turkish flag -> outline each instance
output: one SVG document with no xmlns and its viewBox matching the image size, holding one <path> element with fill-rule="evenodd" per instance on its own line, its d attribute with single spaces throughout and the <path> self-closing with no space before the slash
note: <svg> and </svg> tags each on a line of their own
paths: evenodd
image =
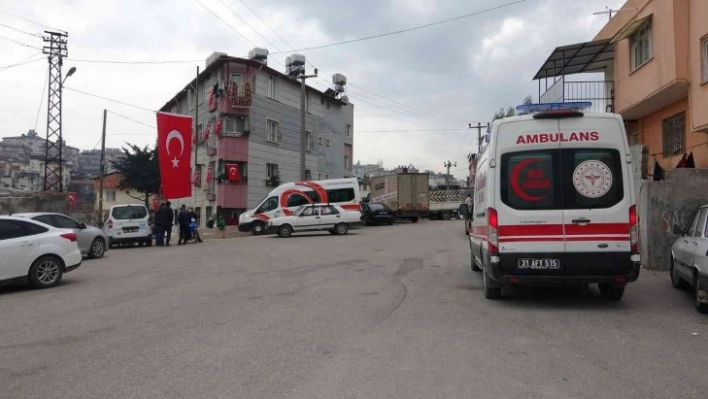
<svg viewBox="0 0 708 399">
<path fill-rule="evenodd" d="M 190 160 L 192 137 L 192 117 L 158 112 L 157 117 L 158 143 L 158 152 L 163 198 L 168 199 L 191 197 L 192 193 Z"/>
<path fill-rule="evenodd" d="M 226 173 L 228 177 L 228 180 L 233 183 L 240 182 L 240 172 L 239 165 L 237 164 L 226 164 Z"/>
<path fill-rule="evenodd" d="M 222 119 L 218 119 L 216 122 L 215 128 L 214 131 L 215 135 L 218 136 L 221 134 L 222 126 Z"/>
</svg>

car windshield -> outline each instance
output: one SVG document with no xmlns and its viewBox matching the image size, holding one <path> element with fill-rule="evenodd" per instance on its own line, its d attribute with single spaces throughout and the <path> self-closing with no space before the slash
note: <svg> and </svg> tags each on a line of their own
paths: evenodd
<svg viewBox="0 0 708 399">
<path fill-rule="evenodd" d="M 137 206 L 128 206 L 126 207 L 119 207 L 113 208 L 112 213 L 112 218 L 122 220 L 129 219 L 140 219 L 146 217 L 147 213 L 146 208 Z"/>
<path fill-rule="evenodd" d="M 374 204 L 370 204 L 370 209 L 373 210 L 384 210 L 386 209 L 384 205 L 383 204 L 379 204 L 375 203 Z"/>
</svg>

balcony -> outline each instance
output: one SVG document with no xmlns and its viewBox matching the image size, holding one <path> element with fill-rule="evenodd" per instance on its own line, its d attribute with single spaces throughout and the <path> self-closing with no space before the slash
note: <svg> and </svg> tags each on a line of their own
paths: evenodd
<svg viewBox="0 0 708 399">
<path fill-rule="evenodd" d="M 591 102 L 592 106 L 589 111 L 592 112 L 615 112 L 614 101 L 614 81 L 567 81 L 562 77 L 550 86 L 545 93 L 541 94 L 539 98 L 539 103 L 566 102 Z"/>
</svg>

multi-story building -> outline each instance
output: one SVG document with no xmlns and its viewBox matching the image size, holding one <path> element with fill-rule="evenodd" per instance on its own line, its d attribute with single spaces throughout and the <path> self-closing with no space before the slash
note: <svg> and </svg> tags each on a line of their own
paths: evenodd
<svg viewBox="0 0 708 399">
<path fill-rule="evenodd" d="M 267 51 L 254 51 L 250 59 L 231 57 L 219 52 L 210 56 L 205 69 L 162 107 L 160 111 L 192 116 L 196 121 L 194 148 L 191 158 L 194 185 L 192 197 L 171 201 L 177 205 L 184 203 L 191 207 L 203 218 L 209 218 L 216 214 L 224 216 L 228 223 L 236 223 L 239 214 L 253 207 L 275 187 L 282 183 L 300 180 L 300 82 L 268 66 L 265 55 Z M 306 86 L 306 178 L 314 180 L 352 176 L 353 132 L 353 106 L 342 93 L 343 81 L 341 74 L 338 78 L 338 87 L 323 92 Z"/>
<path fill-rule="evenodd" d="M 79 155 L 79 162 L 78 175 L 89 178 L 100 176 L 100 170 L 101 150 L 82 150 Z M 112 162 L 124 155 L 121 149 L 113 148 L 105 148 L 105 173 L 108 174 L 115 172 L 115 168 L 112 167 Z"/>
<path fill-rule="evenodd" d="M 24 154 L 21 163 L 16 159 L 12 164 L 12 168 L 4 167 L 5 179 L 2 183 L 8 187 L 25 190 L 38 191 L 43 190 L 44 168 L 44 161 L 46 149 L 46 139 L 40 137 L 33 129 L 27 133 L 17 136 L 3 138 L 0 144 L 6 148 L 23 148 L 22 154 Z M 63 165 L 63 176 L 64 182 L 63 186 L 66 190 L 79 162 L 79 149 L 64 144 L 62 149 Z M 16 158 L 20 154 L 13 150 L 4 157 Z M 0 160 L 0 164 L 7 164 L 11 162 Z M 4 169 L 0 165 L 0 175 Z"/>
<path fill-rule="evenodd" d="M 642 169 L 644 178 L 655 160 L 665 169 L 676 167 L 684 156 L 692 155 L 696 167 L 708 167 L 708 59 L 708 0 L 628 0 L 616 14 L 591 41 L 556 48 L 534 78 L 539 80 L 539 93 L 541 101 L 593 101 L 595 110 L 617 112 L 624 117 L 630 144 L 643 146 Z M 604 73 L 605 81 L 571 81 L 565 76 L 589 72 Z M 547 83 L 542 94 L 542 81 Z"/>
</svg>

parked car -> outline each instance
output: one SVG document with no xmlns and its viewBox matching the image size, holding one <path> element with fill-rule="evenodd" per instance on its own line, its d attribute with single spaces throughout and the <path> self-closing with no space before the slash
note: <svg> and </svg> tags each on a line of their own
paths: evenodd
<svg viewBox="0 0 708 399">
<path fill-rule="evenodd" d="M 386 205 L 382 203 L 366 203 L 361 205 L 362 213 L 361 220 L 363 225 L 385 224 L 392 225 L 395 220 L 395 213 Z"/>
<path fill-rule="evenodd" d="M 141 245 L 152 246 L 152 235 L 149 221 L 150 215 L 146 206 L 142 204 L 129 204 L 127 205 L 116 205 L 111 207 L 109 211 L 107 220 L 104 224 L 104 230 L 108 238 L 108 246 L 111 248 L 119 244 L 132 244 L 136 243 Z"/>
<path fill-rule="evenodd" d="M 691 223 L 687 229 L 675 227 L 673 233 L 683 235 L 674 242 L 671 248 L 670 274 L 672 285 L 678 289 L 693 289 L 696 309 L 702 313 L 708 313 L 708 225 L 707 221 L 708 213 L 708 203 L 699 208 L 693 216 Z"/>
<path fill-rule="evenodd" d="M 35 288 L 47 288 L 55 286 L 61 281 L 63 274 L 71 271 L 79 267 L 83 259 L 77 243 L 77 234 L 69 230 L 61 229 L 30 219 L 11 216 L 0 216 L 0 271 L 0 281 L 11 280 L 22 280 L 27 279 Z"/>
<path fill-rule="evenodd" d="M 266 230 L 270 233 L 275 233 L 282 237 L 288 237 L 294 233 L 306 231 L 329 231 L 331 234 L 342 235 L 346 234 L 350 228 L 356 228 L 361 226 L 361 212 L 351 210 L 347 210 L 338 205 L 326 204 L 311 204 L 301 206 L 291 215 L 286 214 L 269 219 Z"/>
<path fill-rule="evenodd" d="M 38 221 L 57 228 L 70 230 L 76 233 L 78 246 L 82 254 L 86 255 L 90 258 L 100 258 L 104 256 L 107 247 L 108 239 L 107 235 L 100 229 L 96 227 L 87 225 L 61 213 L 19 213 L 12 216 L 27 218 Z"/>
</svg>

